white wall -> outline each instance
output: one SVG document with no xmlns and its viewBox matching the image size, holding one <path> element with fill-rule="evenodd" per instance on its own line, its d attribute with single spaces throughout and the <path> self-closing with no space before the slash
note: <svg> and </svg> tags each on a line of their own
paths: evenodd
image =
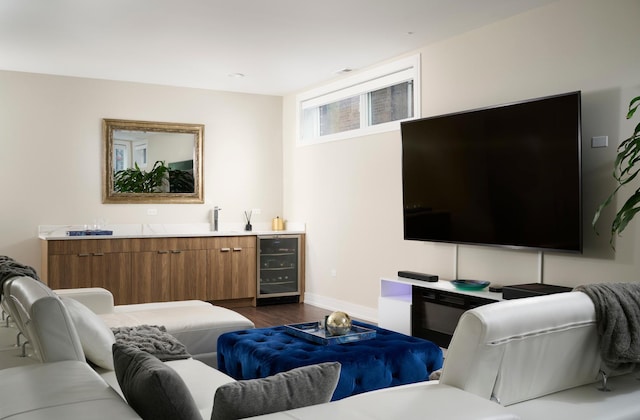
<svg viewBox="0 0 640 420">
<path fill-rule="evenodd" d="M 221 222 L 243 222 L 241 211 L 260 207 L 263 213 L 252 223 L 267 222 L 276 215 L 307 223 L 307 300 L 348 310 L 353 314 L 375 317 L 380 276 L 393 276 L 401 269 L 427 272 L 450 278 L 454 273 L 454 246 L 402 240 L 402 205 L 399 131 L 301 148 L 295 146 L 295 94 L 284 98 L 0 71 L 0 176 L 2 180 L 2 204 L 0 208 L 0 255 L 7 255 L 40 269 L 40 255 L 36 229 L 39 224 L 83 224 L 102 217 L 112 223 L 196 223 L 208 221 L 209 210 L 216 205 L 223 207 Z M 588 225 L 595 209 L 611 188 L 610 172 L 618 139 L 628 136 L 633 126 L 624 120 L 623 112 L 632 97 L 640 94 L 640 51 L 636 27 L 640 17 L 640 0 L 566 0 L 418 50 L 422 57 L 422 116 L 426 116 L 576 90 L 583 91 L 585 253 L 581 255 L 545 254 L 542 275 L 546 283 L 569 285 L 602 281 L 637 281 L 640 270 L 640 223 L 633 221 L 613 254 L 608 245 L 606 223 L 601 224 L 602 237 L 596 237 Z M 132 205 L 101 204 L 101 118 L 116 118 L 205 124 L 204 160 L 206 204 Z M 479 278 L 505 284 L 538 282 L 538 253 L 463 246 L 459 248 L 458 275 L 462 278 Z M 608 134 L 611 145 L 606 149 L 589 149 L 590 137 Z M 158 216 L 147 216 L 147 208 L 157 208 Z M 603 222 L 613 218 L 610 211 Z"/>
<path fill-rule="evenodd" d="M 253 223 L 267 222 L 282 212 L 282 97 L 254 95 L 108 81 L 0 71 L 0 177 L 2 181 L 0 215 L 0 255 L 7 255 L 40 270 L 40 251 L 37 235 L 37 226 L 43 224 L 90 224 L 99 217 L 113 224 L 158 223 L 204 223 L 209 221 L 209 211 L 216 205 L 223 207 L 220 218 L 221 223 L 243 223 L 242 211 L 254 208 L 262 209 L 261 216 L 254 216 Z M 204 204 L 101 204 L 102 118 L 109 118 L 204 124 Z M 157 209 L 157 216 L 147 216 L 148 208 Z"/>
<path fill-rule="evenodd" d="M 623 117 L 630 99 L 640 94 L 640 52 L 637 29 L 640 18 L 640 0 L 565 0 L 421 49 L 422 65 L 422 115 L 428 116 L 578 90 L 583 92 L 584 255 L 545 253 L 541 272 L 537 253 L 468 246 L 458 246 L 458 277 L 490 280 L 495 283 L 510 284 L 538 282 L 571 286 L 602 281 L 637 281 L 640 270 L 640 223 L 635 221 L 617 244 L 617 254 L 608 247 L 607 224 L 612 219 L 612 211 L 605 215 L 601 237 L 596 237 L 589 225 L 597 204 L 606 197 L 612 185 L 610 174 L 618 140 L 629 136 L 633 128 Z M 398 270 L 415 270 L 451 278 L 455 273 L 455 245 L 403 241 L 402 228 L 401 151 L 400 131 L 299 148 L 295 144 L 295 95 L 289 95 L 284 101 L 284 212 L 289 218 L 307 220 L 307 301 L 351 310 L 353 314 L 367 316 L 376 312 L 380 276 L 395 276 Z M 590 149 L 590 138 L 598 135 L 609 135 L 610 145 L 605 149 Z"/>
</svg>

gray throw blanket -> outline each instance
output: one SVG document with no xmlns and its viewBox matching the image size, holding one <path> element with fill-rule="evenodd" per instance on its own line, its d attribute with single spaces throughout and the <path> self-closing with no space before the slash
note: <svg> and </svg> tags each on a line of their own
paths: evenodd
<svg viewBox="0 0 640 420">
<path fill-rule="evenodd" d="M 132 327 L 120 327 L 112 328 L 116 342 L 132 346 L 155 356 L 162 361 L 185 359 L 192 357 L 187 351 L 185 346 L 173 336 L 167 332 L 165 326 L 141 325 Z"/>
<path fill-rule="evenodd" d="M 577 286 L 574 290 L 587 294 L 593 302 L 595 307 L 597 326 L 601 341 L 600 345 L 602 358 L 608 369 L 620 370 L 640 367 L 640 284 L 632 283 L 612 283 L 610 284 L 594 284 Z"/>
<path fill-rule="evenodd" d="M 19 277 L 21 276 L 30 277 L 36 280 L 40 281 L 40 280 L 36 272 L 32 267 L 21 264 L 16 261 L 12 258 L 7 256 L 0 256 L 0 296 L 2 295 L 5 282 L 10 279 L 14 277 Z"/>
</svg>

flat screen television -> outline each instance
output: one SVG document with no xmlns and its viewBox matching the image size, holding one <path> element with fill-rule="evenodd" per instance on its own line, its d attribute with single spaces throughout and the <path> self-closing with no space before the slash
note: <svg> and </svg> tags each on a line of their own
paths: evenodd
<svg viewBox="0 0 640 420">
<path fill-rule="evenodd" d="M 537 99 L 403 122 L 401 126 L 404 239 L 411 240 L 497 246 L 516 248 L 574 252 L 582 252 L 581 159 L 581 92 L 572 92 Z"/>
</svg>

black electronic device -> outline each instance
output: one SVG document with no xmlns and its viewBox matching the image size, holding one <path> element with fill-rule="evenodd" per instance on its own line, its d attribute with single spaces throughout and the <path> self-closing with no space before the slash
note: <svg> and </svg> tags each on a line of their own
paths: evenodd
<svg viewBox="0 0 640 420">
<path fill-rule="evenodd" d="M 430 282 L 437 282 L 439 278 L 437 275 L 423 273 L 411 271 L 398 271 L 398 276 L 400 277 L 418 280 Z"/>
<path fill-rule="evenodd" d="M 408 121 L 401 123 L 404 240 L 499 246 L 512 248 L 577 252 L 582 252 L 581 157 L 581 92 L 573 92 L 509 104 Z"/>
<path fill-rule="evenodd" d="M 569 292 L 573 289 L 569 287 L 537 283 L 530 283 L 528 284 L 512 285 L 503 287 L 503 299 L 509 300 L 514 299 L 537 296 L 559 293 L 565 292 Z"/>
</svg>

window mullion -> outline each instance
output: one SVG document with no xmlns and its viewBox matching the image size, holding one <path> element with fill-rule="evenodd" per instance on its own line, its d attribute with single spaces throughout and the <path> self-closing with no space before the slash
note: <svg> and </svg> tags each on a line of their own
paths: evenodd
<svg viewBox="0 0 640 420">
<path fill-rule="evenodd" d="M 317 108 L 314 111 L 314 120 L 313 118 L 314 125 L 313 129 L 314 137 L 316 138 L 320 137 L 320 110 L 321 109 Z"/>
<path fill-rule="evenodd" d="M 360 127 L 362 128 L 369 127 L 370 125 L 371 114 L 370 109 L 368 98 L 369 93 L 365 92 L 360 95 Z"/>
<path fill-rule="evenodd" d="M 407 87 L 408 91 L 407 100 L 407 104 L 409 111 L 409 116 L 412 117 L 416 117 L 415 113 L 414 104 L 415 102 L 414 97 L 417 93 L 415 91 L 414 86 L 415 88 L 415 84 L 412 80 L 411 84 L 410 82 Z"/>
</svg>

